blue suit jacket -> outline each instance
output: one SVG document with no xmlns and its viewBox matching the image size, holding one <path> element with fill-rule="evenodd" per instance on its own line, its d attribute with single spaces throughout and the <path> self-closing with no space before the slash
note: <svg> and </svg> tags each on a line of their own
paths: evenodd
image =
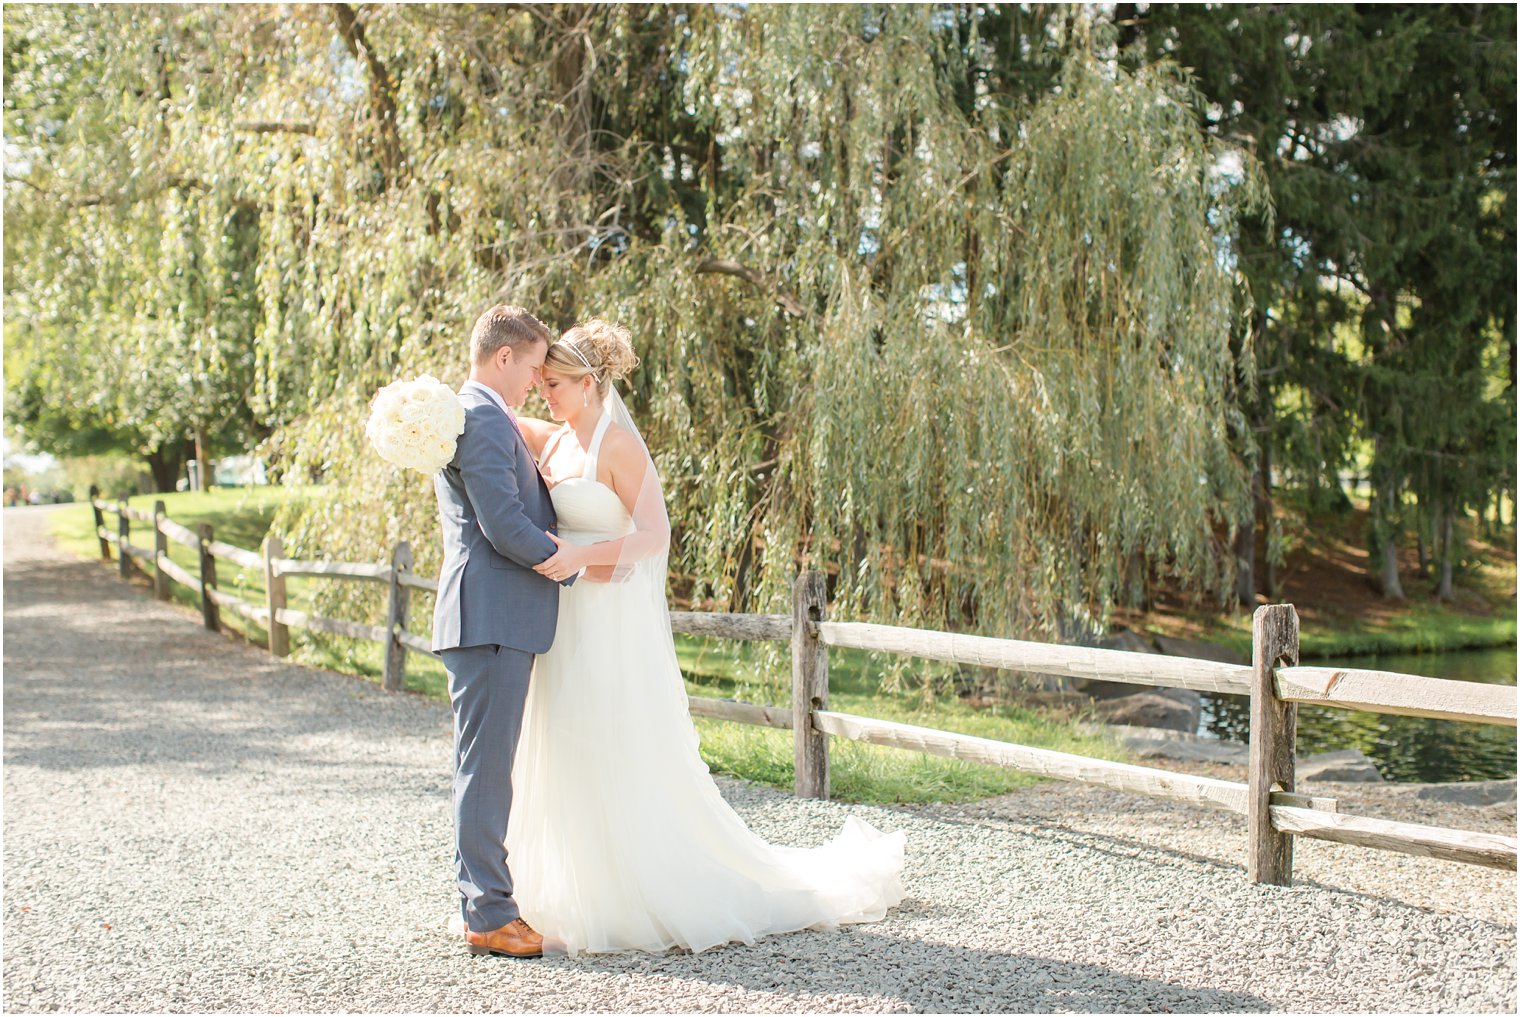
<svg viewBox="0 0 1520 1017">
<path fill-rule="evenodd" d="M 459 394 L 466 411 L 464 430 L 457 440 L 455 458 L 435 476 L 444 550 L 434 610 L 432 648 L 435 652 L 462 646 L 501 644 L 537 654 L 547 651 L 554 637 L 558 612 L 558 584 L 531 570 L 558 550 L 544 531 L 555 531 L 556 519 L 547 487 L 517 429 L 492 399 L 468 388 Z"/>
</svg>

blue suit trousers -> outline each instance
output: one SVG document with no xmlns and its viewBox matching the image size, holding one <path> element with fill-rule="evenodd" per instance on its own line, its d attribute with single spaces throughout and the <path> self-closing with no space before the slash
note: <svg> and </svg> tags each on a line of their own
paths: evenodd
<svg viewBox="0 0 1520 1017">
<path fill-rule="evenodd" d="M 521 728 L 534 655 L 524 650 L 493 644 L 460 647 L 442 650 L 454 720 L 454 770 L 453 795 L 456 849 L 456 869 L 463 921 L 471 931 L 484 932 L 502 927 L 520 916 L 507 859 L 506 836 L 513 794 L 511 775 Z"/>
</svg>

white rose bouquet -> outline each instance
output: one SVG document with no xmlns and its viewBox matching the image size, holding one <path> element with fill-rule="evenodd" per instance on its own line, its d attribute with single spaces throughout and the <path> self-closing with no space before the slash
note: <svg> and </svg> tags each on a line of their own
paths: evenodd
<svg viewBox="0 0 1520 1017">
<path fill-rule="evenodd" d="M 371 411 L 366 427 L 366 435 L 382 458 L 396 466 L 421 472 L 430 476 L 448 464 L 454 456 L 457 438 L 464 430 L 465 410 L 456 393 L 431 376 L 425 374 L 413 381 L 397 381 L 379 390 L 371 404 Z"/>
</svg>

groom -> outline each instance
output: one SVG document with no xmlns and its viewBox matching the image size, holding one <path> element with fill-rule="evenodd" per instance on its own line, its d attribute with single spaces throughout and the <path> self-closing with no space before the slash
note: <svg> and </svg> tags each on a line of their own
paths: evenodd
<svg viewBox="0 0 1520 1017">
<path fill-rule="evenodd" d="M 553 334 L 524 308 L 498 304 L 477 318 L 470 337 L 471 374 L 458 393 L 466 412 L 454 459 L 435 477 L 444 551 L 435 604 L 432 649 L 444 658 L 454 719 L 454 807 L 457 878 L 469 952 L 519 957 L 541 956 L 543 939 L 520 918 L 506 857 L 505 841 L 512 798 L 511 776 L 534 656 L 549 649 L 559 615 L 557 584 L 532 570 L 558 550 L 546 532 L 554 529 L 555 517 L 549 493 L 509 407 L 520 407 L 536 383 Z"/>
</svg>

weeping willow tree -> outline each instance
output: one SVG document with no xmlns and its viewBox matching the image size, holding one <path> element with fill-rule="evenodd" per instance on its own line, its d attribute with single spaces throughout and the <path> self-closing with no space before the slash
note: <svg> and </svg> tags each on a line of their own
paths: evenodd
<svg viewBox="0 0 1520 1017">
<path fill-rule="evenodd" d="M 462 381 L 467 330 L 477 311 L 501 300 L 524 304 L 559 328 L 593 314 L 626 322 L 643 361 L 627 394 L 662 469 L 675 530 L 674 593 L 702 607 L 783 611 L 798 569 L 826 570 L 837 616 L 1003 634 L 1060 634 L 1098 627 L 1158 573 L 1222 600 L 1231 589 L 1233 528 L 1248 511 L 1249 442 L 1241 437 L 1235 388 L 1252 373 L 1228 345 L 1243 299 L 1229 247 L 1237 209 L 1263 202 L 1253 165 L 1199 131 L 1186 79 L 1164 63 L 1128 73 L 1114 63 L 1104 31 L 1079 10 L 1054 8 L 1010 29 L 1003 14 L 961 7 L 319 7 L 75 11 L 105 33 L 137 40 L 100 58 L 133 62 L 117 73 L 161 81 L 164 98 L 80 97 L 81 103 L 138 103 L 166 120 L 163 132 L 120 156 L 168 177 L 192 165 L 225 207 L 247 208 L 255 240 L 244 248 L 254 296 L 244 338 L 253 361 L 246 405 L 278 428 L 265 446 L 290 478 L 320 477 L 321 493 L 276 520 L 293 554 L 374 560 L 400 538 L 413 542 L 422 572 L 438 565 L 431 485 L 388 468 L 363 445 L 365 406 L 382 383 L 423 372 Z M 1032 91 L 1009 86 L 1022 67 L 1054 83 Z M 7 208 L 32 202 L 35 188 L 7 183 Z M 332 593 L 348 611 L 375 609 L 350 588 Z M 1025 44 L 980 35 L 993 21 Z"/>
<path fill-rule="evenodd" d="M 7 416 L 18 404 L 27 422 L 42 421 L 55 438 L 95 431 L 113 434 L 147 458 L 161 489 L 172 489 L 182 458 L 215 439 L 222 450 L 238 449 L 267 433 L 239 397 L 254 377 L 250 333 L 257 318 L 251 264 L 259 240 L 257 208 L 243 197 L 236 177 L 218 170 L 220 139 L 206 138 L 199 122 L 208 101 L 173 88 L 182 54 L 205 57 L 202 46 L 177 42 L 213 28 L 203 18 L 145 13 L 128 22 L 120 15 L 61 5 L 29 8 L 21 18 L 6 17 L 6 229 Z"/>
</svg>

